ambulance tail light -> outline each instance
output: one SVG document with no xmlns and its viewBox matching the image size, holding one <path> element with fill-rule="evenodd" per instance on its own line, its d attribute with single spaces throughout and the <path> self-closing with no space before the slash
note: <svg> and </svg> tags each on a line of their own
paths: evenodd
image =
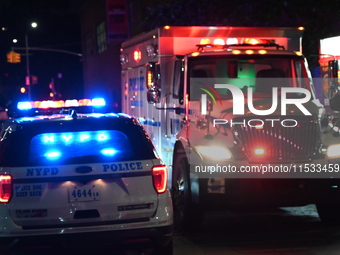
<svg viewBox="0 0 340 255">
<path fill-rule="evenodd" d="M 154 187 L 158 194 L 164 193 L 165 192 L 167 188 L 168 176 L 167 167 L 164 165 L 158 165 L 160 166 L 155 166 L 152 168 L 152 172 L 153 182 Z"/>
<path fill-rule="evenodd" d="M 10 201 L 12 194 L 12 176 L 4 174 L 5 175 L 0 175 L 0 203 L 7 203 Z"/>
</svg>

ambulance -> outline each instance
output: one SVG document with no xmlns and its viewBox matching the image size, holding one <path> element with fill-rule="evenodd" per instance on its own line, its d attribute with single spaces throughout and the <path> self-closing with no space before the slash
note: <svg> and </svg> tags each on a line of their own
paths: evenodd
<svg viewBox="0 0 340 255">
<path fill-rule="evenodd" d="M 138 118 L 147 131 L 158 152 L 171 171 L 170 183 L 174 206 L 175 227 L 191 229 L 196 228 L 202 223 L 205 210 L 259 207 L 303 206 L 310 204 L 316 204 L 320 218 L 326 222 L 336 222 L 340 219 L 339 178 L 340 139 L 329 131 L 329 119 L 324 106 L 317 97 L 307 62 L 303 56 L 301 46 L 303 27 L 288 28 L 280 27 L 221 27 L 205 26 L 175 27 L 165 26 L 130 38 L 122 44 L 120 58 L 122 66 L 122 111 Z"/>
</svg>

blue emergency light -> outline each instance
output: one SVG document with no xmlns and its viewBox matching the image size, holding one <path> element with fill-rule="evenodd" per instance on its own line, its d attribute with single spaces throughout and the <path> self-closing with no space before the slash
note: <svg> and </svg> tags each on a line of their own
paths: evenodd
<svg viewBox="0 0 340 255">
<path fill-rule="evenodd" d="M 32 109 L 32 105 L 31 102 L 27 101 L 21 101 L 23 102 L 18 102 L 17 107 L 19 110 L 28 110 Z"/>
<path fill-rule="evenodd" d="M 92 99 L 92 106 L 99 107 L 105 106 L 106 104 L 105 100 L 102 98 L 96 98 Z"/>
<path fill-rule="evenodd" d="M 107 149 L 103 149 L 99 152 L 102 152 L 100 153 L 106 156 L 114 156 L 117 152 L 118 151 L 112 148 L 105 148 Z"/>
<path fill-rule="evenodd" d="M 47 133 L 39 134 L 32 138 L 30 148 L 30 161 L 35 162 L 44 159 L 50 161 L 62 161 L 76 157 L 80 158 L 84 157 L 95 156 L 103 157 L 109 159 L 125 156 L 131 157 L 133 153 L 128 137 L 123 132 L 116 130 L 97 130 L 93 131 L 86 131 L 60 132 Z"/>
<path fill-rule="evenodd" d="M 61 155 L 61 153 L 57 151 L 53 151 L 45 153 L 45 157 L 49 159 L 56 159 L 60 157 Z"/>
</svg>

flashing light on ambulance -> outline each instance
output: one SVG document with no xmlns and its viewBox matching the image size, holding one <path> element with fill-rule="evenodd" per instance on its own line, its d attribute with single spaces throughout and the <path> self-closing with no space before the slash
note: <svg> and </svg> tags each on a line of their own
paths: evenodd
<svg viewBox="0 0 340 255">
<path fill-rule="evenodd" d="M 208 47 L 223 48 L 221 49 L 227 48 L 230 46 L 263 46 L 268 47 L 272 46 L 280 48 L 282 48 L 283 47 L 278 45 L 275 39 L 254 38 L 229 38 L 225 39 L 221 38 L 216 38 L 212 40 L 209 38 L 202 38 L 197 46 L 198 46 L 198 48 L 202 50 L 203 48 Z"/>
</svg>

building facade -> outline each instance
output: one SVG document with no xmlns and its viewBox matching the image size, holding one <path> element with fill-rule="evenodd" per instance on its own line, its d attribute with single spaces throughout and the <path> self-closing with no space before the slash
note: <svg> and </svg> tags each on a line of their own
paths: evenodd
<svg viewBox="0 0 340 255">
<path fill-rule="evenodd" d="M 120 57 L 120 47 L 122 42 L 134 35 L 150 29 L 145 22 L 145 19 L 148 14 L 148 8 L 164 3 L 171 2 L 171 0 L 166 0 L 161 3 L 157 0 L 147 0 L 143 1 L 137 0 L 88 0 L 82 8 L 80 12 L 80 17 L 82 44 L 83 58 L 84 95 L 89 98 L 98 97 L 104 97 L 109 105 L 115 111 L 121 111 L 121 80 L 120 76 L 121 70 Z"/>
<path fill-rule="evenodd" d="M 84 91 L 84 96 L 88 98 L 101 97 L 105 98 L 107 105 L 115 111 L 120 110 L 121 91 L 120 90 L 120 69 L 121 69 L 119 57 L 120 45 L 128 36 L 127 4 L 125 0 L 89 0 L 82 8 L 80 14 L 81 31 L 82 39 L 83 63 Z"/>
</svg>

